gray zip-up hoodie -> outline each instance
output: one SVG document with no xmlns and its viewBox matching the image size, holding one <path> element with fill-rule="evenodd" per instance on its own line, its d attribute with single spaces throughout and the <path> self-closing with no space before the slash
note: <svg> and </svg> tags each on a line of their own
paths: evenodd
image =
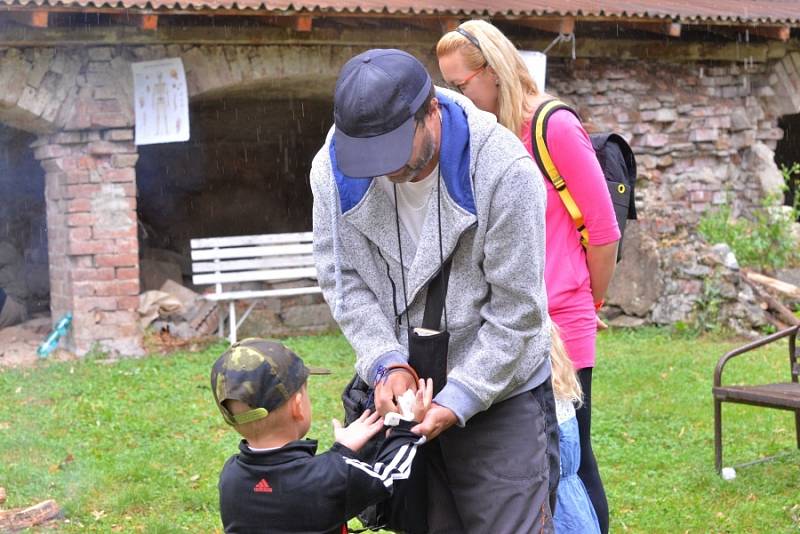
<svg viewBox="0 0 800 534">
<path fill-rule="evenodd" d="M 434 400 L 453 411 L 462 427 L 472 416 L 497 402 L 534 388 L 550 377 L 549 321 L 543 275 L 545 256 L 545 191 L 542 177 L 521 142 L 491 114 L 478 110 L 467 98 L 437 87 L 442 119 L 440 166 L 442 175 L 441 208 L 442 249 L 445 258 L 452 256 L 452 266 L 445 305 L 450 336 L 447 383 Z M 337 169 L 331 133 L 312 163 L 314 252 L 319 284 L 338 324 L 357 354 L 356 370 L 364 380 L 373 385 L 379 367 L 408 361 L 407 334 L 394 201 L 372 180 L 346 177 Z M 436 189 L 430 197 L 418 248 L 400 225 L 410 324 L 420 326 L 425 305 L 426 285 L 440 270 L 439 230 Z M 402 326 L 398 326 L 395 309 L 402 315 Z"/>
</svg>

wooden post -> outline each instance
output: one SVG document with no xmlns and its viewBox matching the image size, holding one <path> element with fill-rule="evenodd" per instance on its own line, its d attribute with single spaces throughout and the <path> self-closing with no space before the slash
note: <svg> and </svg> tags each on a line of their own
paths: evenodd
<svg viewBox="0 0 800 534">
<path fill-rule="evenodd" d="M 143 30 L 148 31 L 153 31 L 157 30 L 158 26 L 158 15 L 146 14 L 148 15 L 142 15 L 138 22 L 138 27 Z"/>
<path fill-rule="evenodd" d="M 300 15 L 295 18 L 294 30 L 300 32 L 310 32 L 312 29 L 313 20 L 312 16 L 308 15 Z"/>
</svg>

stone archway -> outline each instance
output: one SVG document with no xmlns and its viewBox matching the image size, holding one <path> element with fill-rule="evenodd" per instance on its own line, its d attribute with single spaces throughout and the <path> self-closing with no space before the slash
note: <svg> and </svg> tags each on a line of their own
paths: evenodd
<svg viewBox="0 0 800 534">
<path fill-rule="evenodd" d="M 0 80 L 5 92 L 0 97 L 0 120 L 39 135 L 32 147 L 45 172 L 51 299 L 51 311 L 56 320 L 67 312 L 73 312 L 73 327 L 67 340 L 67 347 L 83 355 L 97 343 L 101 348 L 129 354 L 141 352 L 141 333 L 137 325 L 138 285 L 138 248 L 136 230 L 134 165 L 137 157 L 132 128 L 132 106 L 126 106 L 126 78 L 127 62 L 114 56 L 111 47 L 86 48 L 5 50 L 0 54 Z"/>
</svg>

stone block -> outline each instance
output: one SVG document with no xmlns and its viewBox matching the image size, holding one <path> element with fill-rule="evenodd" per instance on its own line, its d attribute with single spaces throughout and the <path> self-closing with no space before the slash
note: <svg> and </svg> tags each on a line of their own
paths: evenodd
<svg viewBox="0 0 800 534">
<path fill-rule="evenodd" d="M 116 100 L 118 93 L 116 86 L 99 86 L 94 88 L 93 95 L 95 100 Z"/>
<path fill-rule="evenodd" d="M 113 240 L 95 240 L 86 242 L 82 241 L 72 241 L 68 243 L 68 255 L 93 255 L 98 254 L 105 255 L 117 252 L 117 247 Z"/>
<path fill-rule="evenodd" d="M 109 141 L 134 141 L 134 134 L 133 130 L 128 128 L 123 129 L 113 129 L 106 131 L 103 135 L 103 139 Z"/>
<path fill-rule="evenodd" d="M 92 61 L 110 61 L 112 57 L 112 49 L 109 47 L 93 47 L 88 50 L 89 59 Z"/>
<path fill-rule="evenodd" d="M 95 112 L 91 113 L 90 122 L 92 127 L 101 128 L 122 128 L 132 126 L 132 122 L 126 113 L 120 111 L 116 112 Z"/>
<path fill-rule="evenodd" d="M 79 144 L 83 142 L 81 132 L 60 132 L 50 137 L 50 142 L 54 144 L 66 145 L 75 144 Z"/>
<path fill-rule="evenodd" d="M 70 149 L 59 144 L 51 144 L 47 145 L 41 146 L 34 150 L 34 157 L 38 160 L 43 160 L 63 157 L 70 154 Z"/>
<path fill-rule="evenodd" d="M 75 312 L 82 313 L 101 311 L 114 311 L 118 309 L 117 299 L 113 297 L 85 297 L 80 299 L 75 299 Z"/>
<path fill-rule="evenodd" d="M 784 131 L 780 128 L 771 128 L 771 129 L 759 131 L 756 135 L 757 140 L 772 140 L 776 141 L 782 139 L 784 135 Z"/>
<path fill-rule="evenodd" d="M 139 154 L 114 154 L 111 159 L 111 163 L 113 167 L 120 168 L 135 167 L 137 160 L 138 162 Z M 135 171 L 132 176 L 131 180 L 135 180 Z"/>
<path fill-rule="evenodd" d="M 727 86 L 721 88 L 721 98 L 735 98 L 740 96 L 744 96 L 748 91 L 744 90 L 741 86 Z"/>
<path fill-rule="evenodd" d="M 704 128 L 725 129 L 730 128 L 731 124 L 731 118 L 727 115 L 720 116 L 714 116 L 706 118 L 704 122 Z"/>
<path fill-rule="evenodd" d="M 678 117 L 677 113 L 675 109 L 669 108 L 663 108 L 656 111 L 653 118 L 657 122 L 671 122 L 676 121 Z"/>
<path fill-rule="evenodd" d="M 39 116 L 43 113 L 46 106 L 49 103 L 52 96 L 49 92 L 43 89 L 38 90 L 27 85 L 23 90 L 17 103 L 18 107 L 30 113 L 35 116 Z"/>
<path fill-rule="evenodd" d="M 50 66 L 50 58 L 37 54 L 37 56 L 33 62 L 32 69 L 29 71 L 26 82 L 28 86 L 35 88 L 39 88 Z"/>
<path fill-rule="evenodd" d="M 616 273 L 608 290 L 607 303 L 621 308 L 627 315 L 644 316 L 650 312 L 662 292 L 663 287 L 662 276 L 660 269 L 660 257 L 657 242 L 651 237 L 634 221 L 629 221 L 622 250 L 622 259 L 617 266 Z"/>
<path fill-rule="evenodd" d="M 693 142 L 708 142 L 715 141 L 719 134 L 718 130 L 710 128 L 698 128 L 691 131 L 690 135 L 689 140 Z"/>
<path fill-rule="evenodd" d="M 75 227 L 69 228 L 68 233 L 68 239 L 70 242 L 75 241 L 89 241 L 92 237 L 92 228 L 89 226 L 81 226 L 79 227 Z"/>
<path fill-rule="evenodd" d="M 63 194 L 65 199 L 82 198 L 91 198 L 101 191 L 99 185 L 89 184 L 81 184 L 79 185 L 70 185 L 66 186 Z"/>
<path fill-rule="evenodd" d="M 663 147 L 669 143 L 669 136 L 665 134 L 649 133 L 642 137 L 640 145 L 646 147 Z"/>
<path fill-rule="evenodd" d="M 652 99 L 646 99 L 641 101 L 638 106 L 639 110 L 655 110 L 661 108 L 662 104 L 658 100 L 650 98 Z"/>
<path fill-rule="evenodd" d="M 136 153 L 136 148 L 130 143 L 117 143 L 106 141 L 95 141 L 88 144 L 88 153 L 94 155 L 109 155 L 125 153 L 130 154 Z"/>
<path fill-rule="evenodd" d="M 98 267 L 108 266 L 117 267 L 132 267 L 139 264 L 139 260 L 138 253 L 126 253 L 122 251 L 118 254 L 114 253 L 100 254 L 96 255 L 94 259 L 95 263 Z"/>
<path fill-rule="evenodd" d="M 730 115 L 730 126 L 733 131 L 740 131 L 748 129 L 752 127 L 750 119 L 747 112 L 741 108 L 735 108 Z"/>
<path fill-rule="evenodd" d="M 108 239 L 131 238 L 135 238 L 137 235 L 135 225 L 131 223 L 127 226 L 109 227 L 105 225 L 101 224 L 94 225 L 92 229 L 92 234 L 95 239 Z M 99 222 L 103 223 L 102 216 Z"/>
</svg>

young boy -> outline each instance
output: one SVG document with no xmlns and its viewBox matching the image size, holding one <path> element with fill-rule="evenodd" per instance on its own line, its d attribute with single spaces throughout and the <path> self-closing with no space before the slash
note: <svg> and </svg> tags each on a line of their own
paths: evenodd
<svg viewBox="0 0 800 534">
<path fill-rule="evenodd" d="M 417 449 L 426 439 L 410 432 L 411 424 L 402 423 L 389 432 L 374 466 L 359 461 L 355 453 L 373 436 L 383 429 L 383 420 L 368 411 L 344 429 L 338 421 L 333 421 L 336 442 L 329 451 L 315 457 L 318 442 L 304 439 L 311 425 L 311 404 L 306 383 L 309 374 L 323 374 L 306 367 L 300 358 L 281 344 L 252 337 L 235 344 L 216 361 L 211 371 L 211 385 L 216 403 L 224 418 L 244 437 L 239 446 L 239 454 L 232 456 L 223 466 L 219 483 L 221 519 L 226 533 L 347 533 L 346 522 L 366 507 L 390 496 L 395 482 L 407 479 Z M 421 421 L 431 404 L 432 383 L 419 381 L 414 410 L 414 420 Z"/>
</svg>

